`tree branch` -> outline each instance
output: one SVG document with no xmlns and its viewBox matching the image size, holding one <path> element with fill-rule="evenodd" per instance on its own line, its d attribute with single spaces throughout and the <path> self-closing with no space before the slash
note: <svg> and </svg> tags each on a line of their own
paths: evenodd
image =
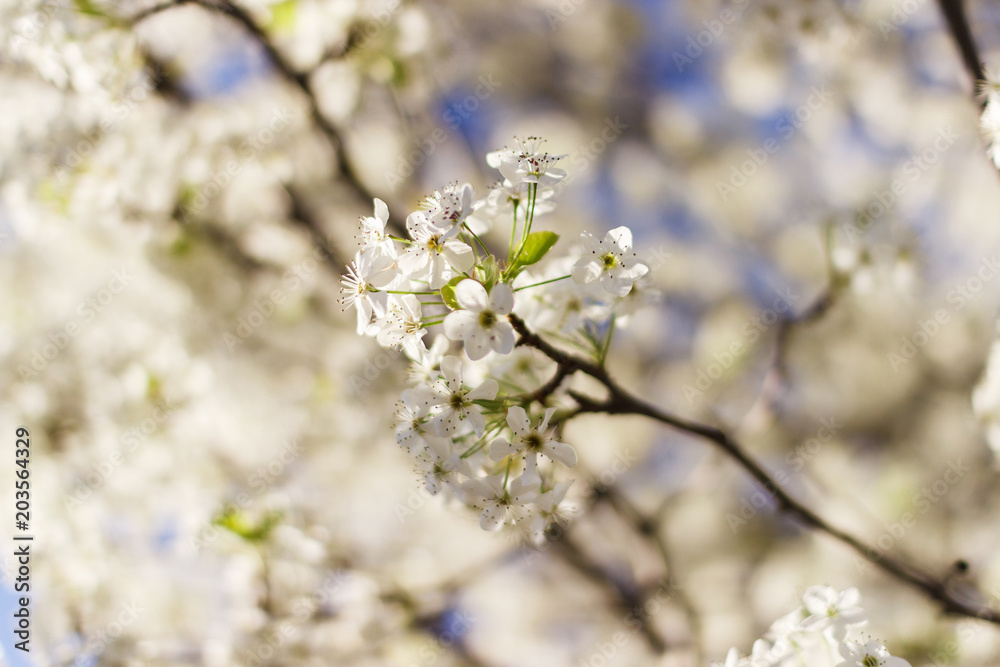
<svg viewBox="0 0 1000 667">
<path fill-rule="evenodd" d="M 962 0 L 938 0 L 938 4 L 945 19 L 950 33 L 958 49 L 964 66 L 973 81 L 973 94 L 978 95 L 981 86 L 986 79 L 981 57 L 975 43 L 965 12 Z M 985 106 L 985 101 L 981 101 L 981 108 Z"/>
<path fill-rule="evenodd" d="M 609 392 L 608 399 L 596 400 L 574 391 L 568 392 L 580 405 L 579 411 L 623 415 L 641 415 L 681 431 L 709 441 L 738 464 L 771 494 L 780 509 L 792 515 L 807 527 L 824 533 L 849 546 L 882 570 L 909 584 L 940 604 L 945 612 L 979 619 L 1000 625 L 1000 616 L 988 606 L 975 604 L 958 598 L 948 588 L 946 580 L 939 580 L 926 570 L 886 554 L 874 559 L 868 554 L 878 553 L 877 549 L 863 540 L 833 525 L 787 493 L 769 472 L 724 431 L 716 427 L 693 422 L 670 414 L 628 392 L 611 379 L 605 368 L 585 359 L 570 355 L 554 347 L 529 329 L 518 316 L 512 314 L 507 316 L 520 336 L 519 344 L 534 346 L 570 372 L 581 371 L 599 381 Z"/>
<path fill-rule="evenodd" d="M 345 142 L 340 132 L 321 112 L 317 98 L 309 83 L 311 71 L 299 72 L 279 51 L 264 31 L 247 11 L 227 0 L 176 0 L 155 5 L 127 20 L 133 25 L 164 11 L 184 5 L 194 5 L 229 18 L 243 27 L 245 31 L 265 53 L 272 65 L 281 77 L 299 89 L 305 96 L 313 122 L 328 138 L 333 145 L 338 169 L 359 199 L 370 203 L 376 196 L 361 179 L 347 153 Z M 390 221 L 390 225 L 396 234 L 405 236 L 405 231 L 397 221 Z"/>
</svg>

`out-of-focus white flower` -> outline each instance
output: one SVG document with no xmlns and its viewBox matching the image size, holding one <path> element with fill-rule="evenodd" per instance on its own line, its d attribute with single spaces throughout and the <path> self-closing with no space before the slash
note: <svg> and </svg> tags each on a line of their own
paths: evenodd
<svg viewBox="0 0 1000 667">
<path fill-rule="evenodd" d="M 516 525 L 531 514 L 526 506 L 537 498 L 537 484 L 532 480 L 527 480 L 522 476 L 510 482 L 509 486 L 504 488 L 504 475 L 492 475 L 484 478 L 466 480 L 461 488 L 468 502 L 481 509 L 480 526 L 485 530 L 494 531 L 505 525 Z"/>
<path fill-rule="evenodd" d="M 509 441 L 503 437 L 495 438 L 490 447 L 490 455 L 494 460 L 499 461 L 506 457 L 524 453 L 525 469 L 523 476 L 524 480 L 534 480 L 537 485 L 541 480 L 537 470 L 537 455 L 542 454 L 571 468 L 577 461 L 577 453 L 572 446 L 554 440 L 551 433 L 546 433 L 550 420 L 556 408 L 548 408 L 537 428 L 532 428 L 527 412 L 520 406 L 511 406 L 507 414 L 507 422 L 513 432 L 513 438 Z"/>
<path fill-rule="evenodd" d="M 840 644 L 839 651 L 845 662 L 838 663 L 837 667 L 912 667 L 906 660 L 891 656 L 887 648 L 880 642 L 876 640 L 870 640 L 864 643 L 848 640 Z"/>
<path fill-rule="evenodd" d="M 395 436 L 397 444 L 411 453 L 416 453 L 426 448 L 429 439 L 437 436 L 429 426 L 428 411 L 428 406 L 420 401 L 412 389 L 403 390 L 401 400 L 397 405 L 396 415 L 397 425 Z"/>
<path fill-rule="evenodd" d="M 444 321 L 445 334 L 451 339 L 463 341 L 467 355 L 474 361 L 481 359 L 492 350 L 504 356 L 513 350 L 515 339 L 513 328 L 505 316 L 512 311 L 514 303 L 513 289 L 507 283 L 497 283 L 488 294 L 486 288 L 477 281 L 469 279 L 460 281 L 455 288 L 455 297 L 462 309 L 448 314 Z"/>
<path fill-rule="evenodd" d="M 810 615 L 801 622 L 801 629 L 812 632 L 829 629 L 836 641 L 843 641 L 849 626 L 864 624 L 868 620 L 864 610 L 857 606 L 861 596 L 856 588 L 850 588 L 839 593 L 830 586 L 814 586 L 807 589 L 803 597 L 803 605 Z"/>
<path fill-rule="evenodd" d="M 436 437 L 430 437 L 426 439 L 427 447 L 416 455 L 417 472 L 423 477 L 427 491 L 432 495 L 436 495 L 440 490 L 442 485 L 448 485 L 458 492 L 458 476 L 471 477 L 472 473 L 470 466 L 465 459 L 461 458 L 460 454 L 451 450 L 449 439 Z"/>
<path fill-rule="evenodd" d="M 570 333 L 582 330 L 587 322 L 603 322 L 611 316 L 612 296 L 597 283 L 581 285 L 571 280 L 565 279 L 552 282 L 520 292 L 518 314 L 535 330 Z M 548 263 L 542 271 L 536 273 L 525 271 L 516 278 L 515 284 L 519 287 L 556 279 L 568 275 L 577 259 L 573 257 L 560 257 Z"/>
<path fill-rule="evenodd" d="M 990 350 L 984 373 L 972 393 L 971 399 L 973 411 L 983 427 L 988 444 L 993 451 L 995 465 L 1000 465 L 1000 320 L 997 324 L 998 337 L 994 342 Z"/>
<path fill-rule="evenodd" d="M 490 229 L 494 220 L 503 219 L 514 220 L 515 209 L 519 220 L 526 220 L 531 184 L 522 180 L 516 185 L 505 179 L 490 190 L 484 199 L 479 200 L 473 204 L 474 210 L 465 223 L 478 235 Z M 554 190 L 546 188 L 538 191 L 534 197 L 532 214 L 539 215 L 550 212 L 555 209 L 555 204 L 551 200 Z"/>
<path fill-rule="evenodd" d="M 648 267 L 638 259 L 632 248 L 632 233 L 627 227 L 622 226 L 609 231 L 601 241 L 588 232 L 582 233 L 584 252 L 573 268 L 572 275 L 575 282 L 579 284 L 585 284 L 598 280 L 607 291 L 619 297 L 624 297 L 632 289 L 633 283 L 648 272 Z"/>
<path fill-rule="evenodd" d="M 560 524 L 568 520 L 568 514 L 573 511 L 573 507 L 567 507 L 564 501 L 567 492 L 572 485 L 573 481 L 559 483 L 539 496 L 535 502 L 537 511 L 532 518 L 529 529 L 529 538 L 537 545 L 543 544 L 545 537 L 545 530 L 554 523 Z"/>
<path fill-rule="evenodd" d="M 1000 168 L 1000 91 L 994 87 L 987 93 L 985 106 L 980 118 L 980 127 L 988 146 L 987 151 L 997 168 Z"/>
<path fill-rule="evenodd" d="M 450 342 L 445 335 L 437 334 L 429 349 L 424 346 L 416 350 L 416 354 L 412 354 L 404 348 L 407 355 L 412 361 L 408 375 L 409 381 L 413 384 L 430 383 L 435 378 L 435 374 L 448 350 Z"/>
</svg>

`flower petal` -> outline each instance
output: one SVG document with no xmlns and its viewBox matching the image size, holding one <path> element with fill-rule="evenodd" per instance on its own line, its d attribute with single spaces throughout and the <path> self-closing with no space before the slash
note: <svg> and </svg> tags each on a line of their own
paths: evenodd
<svg viewBox="0 0 1000 667">
<path fill-rule="evenodd" d="M 375 216 L 382 224 L 383 229 L 389 217 L 389 213 L 388 208 L 385 202 L 378 198 L 374 198 L 374 210 Z"/>
<path fill-rule="evenodd" d="M 514 302 L 514 294 L 510 285 L 506 283 L 499 283 L 495 285 L 490 293 L 490 302 L 493 312 L 504 315 L 509 314 L 512 310 Z"/>
<path fill-rule="evenodd" d="M 445 318 L 443 323 L 445 334 L 450 340 L 463 340 L 468 333 L 476 328 L 477 324 L 477 316 L 471 312 L 462 310 L 449 313 Z"/>
<path fill-rule="evenodd" d="M 509 322 L 501 321 L 496 324 L 492 329 L 493 333 L 490 337 L 491 346 L 494 351 L 502 355 L 509 354 L 514 349 L 515 339 L 513 328 Z"/>
<path fill-rule="evenodd" d="M 472 248 L 465 243 L 454 239 L 445 242 L 443 249 L 443 254 L 452 267 L 461 273 L 467 272 L 475 265 L 475 257 Z"/>
<path fill-rule="evenodd" d="M 572 467 L 577 463 L 578 459 L 577 453 L 573 447 L 567 444 L 555 441 L 551 441 L 543 445 L 542 451 L 550 458 L 559 462 L 568 467 Z"/>
<path fill-rule="evenodd" d="M 550 407 L 545 410 L 543 418 L 538 428 L 538 432 L 543 432 L 547 429 L 549 422 L 551 418 L 557 410 L 557 408 Z"/>
<path fill-rule="evenodd" d="M 581 257 L 574 266 L 571 272 L 574 281 L 578 284 L 586 284 L 595 280 L 601 275 L 602 269 L 599 263 L 589 257 Z"/>
<path fill-rule="evenodd" d="M 491 350 L 490 334 L 485 330 L 476 326 L 472 326 L 467 329 L 463 338 L 466 352 L 471 361 L 478 361 L 487 355 Z"/>
<path fill-rule="evenodd" d="M 502 526 L 503 520 L 503 513 L 498 505 L 494 503 L 484 508 L 481 515 L 479 524 L 483 530 L 492 531 L 496 531 Z"/>
<path fill-rule="evenodd" d="M 629 228 L 624 226 L 620 226 L 608 232 L 605 237 L 605 241 L 613 244 L 623 249 L 632 247 L 633 241 L 632 234 Z"/>
<path fill-rule="evenodd" d="M 457 391 L 461 388 L 463 375 L 463 362 L 457 357 L 449 355 L 444 358 L 441 363 L 441 371 L 446 381 L 448 388 L 452 391 Z"/>
<path fill-rule="evenodd" d="M 524 408 L 516 405 L 509 408 L 507 414 L 506 421 L 515 434 L 522 436 L 528 435 L 531 431 L 529 418 Z"/>
<path fill-rule="evenodd" d="M 491 379 L 486 379 L 481 384 L 466 395 L 467 400 L 491 400 L 495 399 L 499 389 L 498 381 Z"/>
<path fill-rule="evenodd" d="M 458 283 L 455 288 L 455 295 L 456 299 L 462 307 L 477 313 L 487 309 L 489 306 L 489 301 L 487 292 L 484 286 L 476 280 L 468 279 Z"/>
<path fill-rule="evenodd" d="M 515 454 L 518 450 L 506 438 L 498 437 L 491 443 L 489 452 L 491 458 L 495 461 L 500 461 L 504 458 Z"/>
</svg>

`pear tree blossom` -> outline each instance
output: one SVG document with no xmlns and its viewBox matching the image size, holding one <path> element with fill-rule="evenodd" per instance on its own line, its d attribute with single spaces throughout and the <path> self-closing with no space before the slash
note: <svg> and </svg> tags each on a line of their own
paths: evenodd
<svg viewBox="0 0 1000 667">
<path fill-rule="evenodd" d="M 515 339 L 512 325 L 504 317 L 512 311 L 514 302 L 514 293 L 509 285 L 502 283 L 495 284 L 489 295 L 481 283 L 471 279 L 459 281 L 454 290 L 455 298 L 461 308 L 447 315 L 443 323 L 445 332 L 449 339 L 463 341 L 466 353 L 473 362 L 481 359 L 491 350 L 502 355 L 508 354 L 513 350 Z"/>
<path fill-rule="evenodd" d="M 564 515 L 564 498 L 571 483 L 563 474 L 577 463 L 577 450 L 560 439 L 560 409 L 546 403 L 556 396 L 535 397 L 517 370 L 522 364 L 509 364 L 526 321 L 544 335 L 554 335 L 602 364 L 614 338 L 616 313 L 635 281 L 649 272 L 633 250 L 632 234 L 625 226 L 614 229 L 600 241 L 584 232 L 581 245 L 566 245 L 563 253 L 550 253 L 560 240 L 556 232 L 536 227 L 536 220 L 554 209 L 554 188 L 567 174 L 555 165 L 565 156 L 545 152 L 542 139 L 531 137 L 488 155 L 485 161 L 500 172 L 501 181 L 478 200 L 471 185 L 454 183 L 435 191 L 406 216 L 407 239 L 387 234 L 388 206 L 376 199 L 373 217 L 362 219 L 358 252 L 345 277 L 343 304 L 357 308 L 359 333 L 370 335 L 383 347 L 402 349 L 411 361 L 410 386 L 403 391 L 397 409 L 396 441 L 412 455 L 428 492 L 450 488 L 462 502 L 481 513 L 481 526 L 488 531 L 510 526 L 537 543 L 549 525 Z M 505 218 L 509 228 L 507 251 L 495 253 L 479 233 L 488 229 L 498 232 Z M 429 329 L 440 328 L 430 349 L 423 342 Z M 543 404 L 536 413 L 531 404 L 539 399 Z M 552 465 L 539 466 L 539 455 Z"/>
<path fill-rule="evenodd" d="M 869 637 L 860 629 L 867 624 L 867 614 L 859 605 L 861 596 L 855 587 L 840 591 L 828 586 L 811 586 L 802 597 L 803 605 L 775 621 L 763 638 L 755 641 L 750 655 L 744 655 L 735 647 L 728 652 L 722 667 L 791 667 L 795 665 L 808 665 L 813 667 L 911 667 L 906 660 L 892 656 L 884 644 Z"/>
</svg>

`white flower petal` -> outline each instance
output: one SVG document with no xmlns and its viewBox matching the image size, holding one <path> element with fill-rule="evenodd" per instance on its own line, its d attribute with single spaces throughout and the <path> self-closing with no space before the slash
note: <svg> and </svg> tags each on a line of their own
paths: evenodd
<svg viewBox="0 0 1000 667">
<path fill-rule="evenodd" d="M 471 406 L 466 410 L 467 417 L 476 435 L 481 437 L 485 431 L 485 420 L 478 406 Z"/>
<path fill-rule="evenodd" d="M 452 267 L 460 273 L 467 273 L 475 264 L 475 257 L 472 248 L 463 242 L 454 239 L 445 242 L 443 252 L 445 257 Z"/>
<path fill-rule="evenodd" d="M 462 384 L 463 370 L 463 362 L 457 357 L 449 355 L 444 358 L 441 363 L 441 370 L 449 390 L 454 392 L 459 390 Z"/>
<path fill-rule="evenodd" d="M 605 242 L 611 244 L 616 245 L 621 248 L 631 248 L 633 241 L 632 234 L 629 228 L 624 226 L 620 226 L 608 232 L 605 237 Z"/>
<path fill-rule="evenodd" d="M 495 461 L 499 461 L 508 456 L 515 454 L 518 450 L 506 438 L 500 437 L 491 442 L 489 453 L 491 458 Z"/>
<path fill-rule="evenodd" d="M 463 340 L 468 333 L 476 328 L 478 323 L 476 315 L 470 311 L 460 310 L 448 314 L 443 321 L 445 335 L 452 340 Z"/>
<path fill-rule="evenodd" d="M 510 407 L 507 412 L 506 421 L 515 434 L 521 436 L 525 436 L 529 434 L 531 430 L 530 425 L 530 421 L 526 411 L 523 407 L 515 405 Z"/>
<path fill-rule="evenodd" d="M 508 314 L 512 311 L 514 303 L 514 293 L 510 285 L 506 283 L 497 283 L 490 292 L 490 302 L 492 309 L 495 313 L 504 315 Z"/>
<path fill-rule="evenodd" d="M 483 530 L 492 531 L 496 531 L 502 526 L 503 520 L 503 514 L 498 505 L 492 504 L 483 509 L 480 519 L 480 526 Z"/>
<path fill-rule="evenodd" d="M 462 307 L 477 313 L 487 309 L 489 306 L 489 300 L 487 292 L 484 286 L 476 280 L 468 279 L 458 283 L 455 288 L 455 295 L 456 299 Z"/>
<path fill-rule="evenodd" d="M 374 210 L 375 216 L 379 221 L 383 223 L 383 228 L 389 217 L 389 213 L 388 208 L 385 202 L 378 198 L 374 198 Z"/>
<path fill-rule="evenodd" d="M 594 281 L 601 275 L 602 271 L 601 265 L 589 257 L 581 257 L 574 266 L 571 272 L 574 281 L 578 284 L 586 284 Z"/>
<path fill-rule="evenodd" d="M 491 379 L 486 379 L 481 384 L 466 395 L 467 400 L 491 400 L 495 399 L 499 389 L 498 381 Z"/>
<path fill-rule="evenodd" d="M 467 329 L 463 337 L 466 352 L 471 361 L 478 361 L 487 355 L 492 350 L 490 336 L 484 329 L 474 326 Z"/>
<path fill-rule="evenodd" d="M 577 453 L 573 447 L 567 444 L 555 441 L 551 441 L 543 445 L 542 451 L 550 458 L 563 464 L 568 467 L 572 467 L 577 463 L 578 459 Z"/>
</svg>

